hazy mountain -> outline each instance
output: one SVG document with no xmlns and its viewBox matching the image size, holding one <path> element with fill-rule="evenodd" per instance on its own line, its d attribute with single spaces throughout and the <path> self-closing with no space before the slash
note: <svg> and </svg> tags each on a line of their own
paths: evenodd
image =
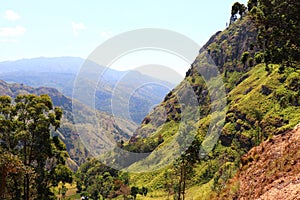
<svg viewBox="0 0 300 200">
<path fill-rule="evenodd" d="M 0 74 L 11 72 L 33 72 L 35 73 L 46 72 L 65 73 L 76 74 L 84 62 L 84 59 L 76 57 L 62 57 L 52 58 L 40 57 L 38 58 L 24 59 L 13 61 L 8 61 L 0 62 Z"/>
<path fill-rule="evenodd" d="M 97 84 L 96 91 L 88 97 L 95 99 L 95 104 L 97 109 L 135 122 L 139 124 L 142 120 L 151 109 L 155 105 L 161 102 L 164 97 L 174 85 L 170 83 L 148 76 L 142 74 L 136 71 L 119 71 L 103 67 L 76 57 L 61 57 L 57 58 L 41 58 L 25 59 L 14 61 L 0 62 L 0 79 L 4 80 L 11 83 L 21 83 L 35 87 L 41 87 L 43 86 L 56 88 L 68 97 L 72 97 L 75 82 L 79 71 L 84 64 L 93 66 L 93 70 L 104 71 L 99 79 L 99 83 L 90 81 L 91 77 L 96 73 L 92 72 L 86 74 L 84 82 L 81 87 L 89 88 Z M 112 107 L 112 98 L 116 106 Z M 123 114 L 129 112 L 129 114 Z"/>
</svg>

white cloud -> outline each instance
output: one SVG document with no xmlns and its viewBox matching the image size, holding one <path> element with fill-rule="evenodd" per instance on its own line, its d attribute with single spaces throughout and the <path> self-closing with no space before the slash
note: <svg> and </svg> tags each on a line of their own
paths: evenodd
<svg viewBox="0 0 300 200">
<path fill-rule="evenodd" d="M 11 21 L 15 21 L 19 19 L 20 19 L 19 13 L 18 15 L 16 12 L 15 12 L 11 10 L 7 10 L 6 9 L 4 18 Z"/>
<path fill-rule="evenodd" d="M 113 31 L 104 31 L 100 33 L 101 37 L 105 38 L 105 39 L 109 38 L 113 35 L 112 32 Z"/>
<path fill-rule="evenodd" d="M 11 27 L 0 27 L 0 36 L 9 37 L 14 37 L 23 35 L 26 31 L 27 30 L 23 27 L 21 26 L 17 26 L 13 28 Z"/>
<path fill-rule="evenodd" d="M 72 23 L 73 32 L 74 36 L 78 36 L 80 30 L 82 30 L 86 29 L 86 26 L 81 22 L 77 23 L 73 22 Z"/>
</svg>

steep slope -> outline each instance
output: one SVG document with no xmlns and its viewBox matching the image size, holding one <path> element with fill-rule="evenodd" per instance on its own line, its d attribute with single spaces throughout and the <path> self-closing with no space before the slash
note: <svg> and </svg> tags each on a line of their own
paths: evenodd
<svg viewBox="0 0 300 200">
<path fill-rule="evenodd" d="M 242 159 L 243 166 L 232 180 L 230 180 L 231 184 L 225 189 L 219 197 L 219 199 L 259 199 L 263 200 L 272 199 L 285 200 L 300 199 L 300 126 L 298 125 L 291 131 L 281 135 L 277 135 L 264 142 L 260 145 L 250 150 Z"/>
<path fill-rule="evenodd" d="M 95 70 L 106 71 L 102 75 L 100 83 L 90 83 L 87 81 L 91 78 L 87 74 L 86 78 L 86 87 L 91 87 L 95 84 L 98 84 L 96 92 L 91 98 L 95 98 L 96 108 L 99 110 L 125 118 L 139 124 L 153 106 L 158 104 L 174 85 L 174 84 L 157 79 L 156 78 L 144 75 L 136 71 L 119 71 L 111 69 L 104 70 L 105 68 L 94 63 L 86 61 L 80 58 L 72 57 L 59 57 L 57 58 L 41 58 L 25 59 L 13 61 L 0 62 L 0 79 L 5 81 L 25 84 L 34 87 L 52 87 L 57 89 L 67 96 L 72 97 L 77 74 L 82 66 L 90 65 L 94 67 Z M 117 109 L 113 111 L 111 105 L 112 98 L 119 105 Z M 127 106 L 128 102 L 130 117 L 123 114 L 128 111 Z"/>
<path fill-rule="evenodd" d="M 200 72 L 200 69 L 207 64 L 215 65 L 223 76 L 225 88 L 229 91 L 241 82 L 244 74 L 252 68 L 248 65 L 243 65 L 240 60 L 242 54 L 250 49 L 250 44 L 255 43 L 256 39 L 256 30 L 250 20 L 246 18 L 243 19 L 222 32 L 218 32 L 212 36 L 208 43 L 204 45 L 192 66 L 188 71 L 184 80 L 172 91 L 167 95 L 162 103 L 156 108 L 157 110 L 161 109 L 165 110 L 168 117 L 167 121 L 181 121 L 178 117 L 178 111 L 181 109 L 175 109 L 176 98 L 181 98 L 178 94 L 183 93 L 183 91 L 187 89 L 187 85 L 193 88 L 200 106 L 207 107 L 203 112 L 203 114 L 209 113 L 209 105 L 210 101 L 207 86 Z M 147 124 L 151 124 L 156 130 L 162 123 L 155 124 L 155 120 L 150 120 L 153 118 L 157 118 L 157 112 L 152 112 L 144 120 L 141 127 L 137 132 L 137 136 L 142 132 L 154 132 L 150 130 L 147 131 Z"/>
<path fill-rule="evenodd" d="M 181 126 L 189 125 L 200 139 L 202 144 L 200 148 L 206 149 L 207 144 L 213 144 L 213 148 L 204 154 L 194 168 L 194 175 L 185 183 L 190 187 L 197 185 L 198 195 L 188 191 L 187 195 L 196 199 L 210 199 L 210 193 L 218 193 L 226 184 L 228 179 L 233 176 L 240 166 L 240 158 L 252 148 L 268 138 L 291 130 L 300 120 L 300 100 L 299 83 L 300 71 L 295 68 L 286 68 L 284 72 L 280 73 L 280 65 L 270 65 L 270 70 L 265 70 L 265 65 L 253 60 L 255 53 L 259 50 L 256 40 L 257 31 L 252 22 L 250 16 L 246 15 L 234 23 L 224 31 L 216 33 L 202 49 L 186 76 L 184 81 L 167 95 L 162 103 L 158 106 L 147 116 L 130 141 L 124 148 L 132 149 L 136 152 L 143 152 L 142 146 L 156 140 L 160 137 L 164 138 L 162 143 L 156 143 L 155 150 L 151 153 L 137 162 L 133 163 L 128 169 L 132 171 L 139 171 L 143 169 L 147 169 L 148 165 L 165 166 L 162 170 L 147 174 L 143 176 L 133 176 L 132 180 L 139 184 L 143 184 L 155 190 L 164 188 L 166 181 L 164 173 L 172 168 L 172 162 L 169 158 L 176 152 L 176 145 L 171 147 L 173 152 L 166 154 L 161 150 L 168 146 L 170 142 L 176 140 L 180 134 L 185 134 L 187 138 L 189 131 L 182 131 Z M 211 113 L 218 101 L 212 103 L 211 97 L 215 97 L 210 93 L 208 83 L 214 85 L 216 80 L 205 81 L 201 69 L 205 68 L 209 71 L 209 66 L 215 64 L 220 72 L 227 92 L 226 97 L 227 104 L 223 111 Z M 183 119 L 184 114 L 182 112 L 185 106 L 178 99 L 193 97 L 186 92 L 190 86 L 197 98 L 200 117 L 196 120 Z M 243 64 L 241 60 L 244 52 L 249 52 L 249 60 Z M 213 129 L 217 129 L 216 134 L 212 135 L 208 132 Z M 156 152 L 162 153 L 161 157 L 157 156 Z M 137 151 L 134 146 L 140 148 Z M 224 114 L 225 119 L 221 118 Z M 210 127 L 212 122 L 214 126 Z"/>
<path fill-rule="evenodd" d="M 88 124 L 88 119 L 93 116 L 88 115 L 94 111 L 81 103 L 77 102 L 76 106 L 84 111 L 80 113 L 81 122 L 78 123 L 76 128 L 73 121 L 72 108 L 72 100 L 68 98 L 58 91 L 57 89 L 44 87 L 36 88 L 31 87 L 20 84 L 9 84 L 1 80 L 0 81 L 0 95 L 7 95 L 15 98 L 19 94 L 27 94 L 27 93 L 40 95 L 41 94 L 48 94 L 52 99 L 54 105 L 63 108 L 63 117 L 61 127 L 53 135 L 59 135 L 66 145 L 71 158 L 75 161 L 78 165 L 83 163 L 89 155 L 90 157 L 92 152 L 87 151 L 99 144 L 95 138 L 97 138 L 97 134 L 100 134 L 99 131 L 103 134 L 110 134 L 115 141 L 124 140 L 128 139 L 134 130 L 136 125 L 123 119 L 114 118 L 106 113 L 101 112 L 97 112 L 97 117 L 101 126 L 100 130 L 95 129 L 92 124 Z M 88 137 L 92 140 L 88 147 L 83 143 L 82 138 Z"/>
</svg>

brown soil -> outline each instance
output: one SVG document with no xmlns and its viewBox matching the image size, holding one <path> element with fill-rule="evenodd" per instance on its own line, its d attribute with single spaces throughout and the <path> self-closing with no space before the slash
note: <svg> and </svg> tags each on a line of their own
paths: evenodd
<svg viewBox="0 0 300 200">
<path fill-rule="evenodd" d="M 293 130 L 284 134 L 275 136 L 271 139 L 262 143 L 261 145 L 250 150 L 242 159 L 243 166 L 236 176 L 231 180 L 228 188 L 223 192 L 222 199 L 259 200 L 270 200 L 274 199 L 279 200 L 300 200 L 300 127 L 299 125 Z"/>
</svg>

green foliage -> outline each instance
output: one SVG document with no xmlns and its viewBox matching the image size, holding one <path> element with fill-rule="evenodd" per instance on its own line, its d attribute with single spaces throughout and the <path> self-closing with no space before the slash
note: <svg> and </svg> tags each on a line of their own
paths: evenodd
<svg viewBox="0 0 300 200">
<path fill-rule="evenodd" d="M 246 65 L 247 60 L 248 61 L 250 53 L 248 52 L 244 52 L 242 55 L 241 60 L 244 65 Z"/>
<path fill-rule="evenodd" d="M 225 85 L 228 90 L 232 90 L 236 85 L 239 80 L 240 80 L 242 73 L 240 72 L 235 71 L 231 73 L 228 73 L 226 78 Z"/>
<path fill-rule="evenodd" d="M 287 1 L 281 0 L 277 0 L 273 1 L 269 0 L 258 0 L 257 5 L 256 11 L 251 13 L 259 31 L 258 40 L 262 49 L 264 50 L 264 62 L 268 63 L 272 63 L 281 64 L 283 68 L 280 71 L 282 74 L 284 66 L 295 66 L 296 63 L 300 61 L 299 55 L 300 51 L 300 40 L 298 34 L 300 31 L 300 21 L 299 16 L 300 8 L 300 4 L 298 0 L 291 0 Z M 252 5 L 252 1 L 248 2 Z"/>
<path fill-rule="evenodd" d="M 181 176 L 181 168 L 186 174 L 186 188 L 196 185 L 200 188 L 207 184 L 212 191 L 217 192 L 222 190 L 227 183 L 228 179 L 234 175 L 240 166 L 241 157 L 252 147 L 260 144 L 260 143 L 273 135 L 282 133 L 291 129 L 299 122 L 300 116 L 299 104 L 296 104 L 300 98 L 298 90 L 300 72 L 292 69 L 286 69 L 284 74 L 277 73 L 279 66 L 275 65 L 271 66 L 273 70 L 268 73 L 264 70 L 262 63 L 241 76 L 239 72 L 229 72 L 228 75 L 232 79 L 225 79 L 226 83 L 230 82 L 241 82 L 237 85 L 233 84 L 233 88 L 228 94 L 228 105 L 229 111 L 226 116 L 226 121 L 218 142 L 212 152 L 202 158 L 200 162 L 194 161 L 187 165 L 183 165 L 185 157 L 182 157 L 176 161 L 175 167 L 170 166 L 162 172 L 145 175 L 146 179 L 136 177 L 135 180 L 141 184 L 140 179 L 146 181 L 152 189 L 164 189 L 165 193 L 170 195 L 174 194 L 175 199 L 183 195 L 183 188 L 184 172 Z M 210 122 L 208 118 L 202 118 L 197 125 L 199 130 L 197 135 L 201 138 Z M 165 142 L 168 142 L 171 135 L 164 134 L 169 130 L 170 131 L 175 124 L 164 124 L 156 134 L 163 133 Z M 267 95 L 262 94 L 262 86 L 269 88 L 271 93 Z M 193 166 L 190 168 L 184 168 L 184 166 Z M 213 192 L 206 188 L 207 192 Z M 178 190 L 182 190 L 179 196 Z"/>
<path fill-rule="evenodd" d="M 139 191 L 138 187 L 133 186 L 132 188 L 131 186 L 131 194 L 134 198 L 135 200 L 136 198 L 136 197 L 139 192 Z"/>
<path fill-rule="evenodd" d="M 242 18 L 246 10 L 247 9 L 245 5 L 238 2 L 236 2 L 232 5 L 231 14 L 231 23 L 235 21 L 237 18 L 236 14 L 239 14 L 241 17 Z"/>
<path fill-rule="evenodd" d="M 59 182 L 62 182 L 63 184 L 68 183 L 72 183 L 73 179 L 73 174 L 71 170 L 66 166 L 61 164 L 57 165 L 56 167 L 51 174 L 56 182 L 57 183 L 53 185 L 58 185 Z"/>
<path fill-rule="evenodd" d="M 259 64 L 263 62 L 263 57 L 264 57 L 263 53 L 259 52 L 257 52 L 256 51 L 255 56 L 254 58 L 256 63 Z"/>
<path fill-rule="evenodd" d="M 137 137 L 136 138 L 134 137 L 131 138 L 131 142 L 122 146 L 122 148 L 128 151 L 138 153 L 147 153 L 151 152 L 160 144 L 164 141 L 162 135 L 158 135 L 158 138 L 156 139 L 150 138 L 152 139 L 147 139 L 147 140 Z"/>
<path fill-rule="evenodd" d="M 116 197 L 121 195 L 125 198 L 130 195 L 129 180 L 129 174 L 125 172 L 118 171 L 107 166 L 103 164 L 98 160 L 93 158 L 87 162 L 81 165 L 76 175 L 77 191 L 79 193 L 85 193 L 85 195 L 90 197 L 94 199 L 99 199 L 101 196 L 103 199 Z M 142 195 L 147 193 L 144 188 Z M 140 192 L 137 188 L 137 194 Z"/>
<path fill-rule="evenodd" d="M 235 2 L 232 6 L 231 13 L 231 15 L 236 15 L 239 11 L 240 3 L 239 2 Z"/>
<path fill-rule="evenodd" d="M 248 64 L 250 68 L 251 66 L 251 69 L 254 65 L 254 60 L 251 56 L 248 60 Z"/>
<path fill-rule="evenodd" d="M 166 179 L 165 187 L 169 194 L 171 193 L 172 185 L 174 191 L 176 200 L 185 199 L 186 188 L 187 186 L 187 181 L 189 180 L 193 173 L 193 167 L 199 160 L 199 158 L 200 142 L 198 138 L 195 138 L 195 139 L 192 143 L 182 155 L 173 164 L 173 169 L 174 170 L 165 172 L 164 176 Z"/>
<path fill-rule="evenodd" d="M 0 138 L 1 142 L 0 147 L 2 152 L 0 156 L 0 159 L 5 159 L 6 164 L 2 166 L 2 177 L 1 194 L 3 198 L 13 198 L 20 199 L 21 195 L 26 200 L 33 198 L 42 199 L 51 199 L 53 195 L 50 188 L 56 185 L 59 181 L 68 182 L 72 182 L 72 173 L 65 165 L 65 160 L 68 156 L 64 146 L 59 139 L 50 137 L 50 127 L 57 129 L 60 125 L 60 120 L 62 116 L 62 110 L 57 107 L 53 108 L 52 101 L 48 95 L 19 95 L 12 101 L 10 97 L 4 96 L 0 97 Z M 9 170 L 4 166 L 11 166 L 15 166 Z"/>
<path fill-rule="evenodd" d="M 247 4 L 248 10 L 249 11 L 251 11 L 253 7 L 257 6 L 258 0 L 249 0 Z"/>
<path fill-rule="evenodd" d="M 144 196 L 147 196 L 148 190 L 147 188 L 143 186 L 139 191 L 139 195 L 140 194 Z"/>
<path fill-rule="evenodd" d="M 290 74 L 286 80 L 286 84 L 288 88 L 289 89 L 293 91 L 298 92 L 300 91 L 300 79 L 299 72 L 297 73 L 298 72 L 294 72 Z"/>
</svg>

